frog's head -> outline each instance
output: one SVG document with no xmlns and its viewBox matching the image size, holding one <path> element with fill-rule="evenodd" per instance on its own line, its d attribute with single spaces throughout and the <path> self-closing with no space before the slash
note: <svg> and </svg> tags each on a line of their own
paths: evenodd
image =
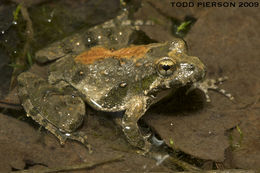
<svg viewBox="0 0 260 173">
<path fill-rule="evenodd" d="M 167 48 L 168 52 L 165 54 L 159 53 L 155 53 L 162 56 L 157 57 L 155 61 L 155 66 L 157 73 L 158 77 L 157 80 L 152 87 L 157 88 L 154 90 L 158 90 L 160 88 L 165 89 L 169 88 L 173 88 L 175 89 L 182 86 L 187 86 L 185 85 L 191 84 L 204 78 L 205 76 L 205 67 L 204 65 L 199 58 L 192 56 L 187 55 L 186 47 L 185 42 L 179 39 L 177 39 L 171 42 L 167 42 L 163 49 L 165 53 L 165 47 Z"/>
</svg>

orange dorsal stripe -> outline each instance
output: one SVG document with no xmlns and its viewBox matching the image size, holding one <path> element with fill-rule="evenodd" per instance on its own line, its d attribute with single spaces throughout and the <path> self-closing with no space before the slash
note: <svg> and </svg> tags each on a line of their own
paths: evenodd
<svg viewBox="0 0 260 173">
<path fill-rule="evenodd" d="M 144 56 L 147 52 L 149 49 L 149 47 L 144 45 L 139 45 L 141 46 L 132 46 L 125 48 L 120 49 L 115 51 L 107 49 L 103 47 L 94 47 L 87 51 L 86 51 L 75 57 L 75 61 L 84 64 L 91 64 L 95 61 L 113 57 L 114 58 L 125 58 L 129 59 L 130 58 L 134 60 L 144 57 Z"/>
</svg>

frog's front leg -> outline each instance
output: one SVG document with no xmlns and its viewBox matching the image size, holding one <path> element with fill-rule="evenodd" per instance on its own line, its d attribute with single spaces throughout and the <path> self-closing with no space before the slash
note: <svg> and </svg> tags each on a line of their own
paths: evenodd
<svg viewBox="0 0 260 173">
<path fill-rule="evenodd" d="M 56 136 L 59 140 L 61 144 L 65 143 L 66 139 L 70 139 L 78 141 L 82 143 L 87 147 L 90 148 L 90 146 L 87 142 L 87 138 L 86 135 L 80 132 L 76 132 L 77 128 L 82 124 L 85 113 L 85 105 L 81 98 L 68 94 L 64 93 L 62 88 L 59 88 L 49 84 L 48 82 L 41 78 L 29 72 L 24 72 L 18 76 L 18 94 L 24 108 L 26 112 L 28 117 L 30 117 Z"/>
<path fill-rule="evenodd" d="M 146 151 L 147 151 L 150 149 L 151 145 L 151 143 L 147 141 L 147 137 L 146 137 L 142 135 L 137 123 L 139 119 L 143 116 L 146 110 L 148 109 L 147 104 L 147 98 L 143 96 L 135 96 L 133 97 L 132 97 L 127 106 L 127 108 L 124 115 L 122 119 L 122 123 L 121 125 L 123 129 L 123 131 L 128 140 L 130 144 L 134 146 L 142 149 Z"/>
<path fill-rule="evenodd" d="M 198 89 L 202 91 L 205 95 L 207 103 L 211 101 L 209 96 L 208 94 L 208 90 L 213 90 L 224 95 L 225 96 L 230 100 L 233 101 L 234 99 L 234 97 L 229 93 L 223 89 L 222 89 L 217 85 L 220 84 L 229 78 L 225 76 L 226 77 L 221 77 L 217 79 L 204 79 L 203 81 L 199 81 L 192 84 L 192 85 L 188 90 L 186 93 L 188 93 L 193 90 L 197 88 Z"/>
</svg>

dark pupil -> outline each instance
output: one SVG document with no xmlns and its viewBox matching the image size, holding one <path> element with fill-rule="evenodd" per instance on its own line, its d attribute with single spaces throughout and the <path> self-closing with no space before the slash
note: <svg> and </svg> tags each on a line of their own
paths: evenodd
<svg viewBox="0 0 260 173">
<path fill-rule="evenodd" d="M 164 69 L 166 71 L 170 69 L 171 67 L 168 65 L 162 65 L 162 69 Z"/>
</svg>

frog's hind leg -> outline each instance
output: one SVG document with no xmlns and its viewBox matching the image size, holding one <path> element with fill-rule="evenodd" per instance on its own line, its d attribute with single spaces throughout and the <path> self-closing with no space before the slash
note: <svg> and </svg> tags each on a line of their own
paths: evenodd
<svg viewBox="0 0 260 173">
<path fill-rule="evenodd" d="M 78 141 L 83 144 L 90 149 L 90 146 L 87 141 L 87 136 L 81 132 L 76 131 L 78 127 L 82 124 L 85 113 L 85 105 L 81 98 L 70 95 L 66 95 L 63 93 L 61 88 L 58 88 L 49 84 L 44 80 L 29 72 L 25 72 L 18 76 L 18 94 L 24 108 L 26 112 L 28 117 L 30 117 L 35 121 L 46 128 L 49 131 L 57 137 L 62 145 L 65 143 L 66 139 L 70 139 Z"/>
<path fill-rule="evenodd" d="M 76 132 L 72 133 L 61 132 L 63 131 L 52 124 L 45 118 L 41 115 L 37 109 L 33 108 L 33 107 L 32 103 L 28 100 L 22 104 L 31 107 L 31 111 L 30 108 L 25 109 L 25 110 L 27 113 L 28 111 L 27 116 L 32 118 L 35 121 L 46 129 L 53 134 L 58 138 L 61 145 L 64 145 L 66 140 L 69 139 L 75 140 L 80 142 L 86 146 L 88 148 L 90 147 L 88 143 L 87 142 L 87 136 L 84 135 Z"/>
</svg>

